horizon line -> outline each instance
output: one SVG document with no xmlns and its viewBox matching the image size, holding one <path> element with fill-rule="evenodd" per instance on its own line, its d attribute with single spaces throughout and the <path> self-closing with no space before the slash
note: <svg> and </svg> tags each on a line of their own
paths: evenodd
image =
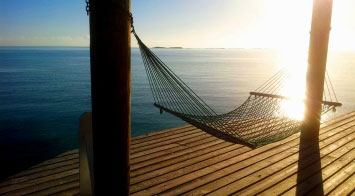
<svg viewBox="0 0 355 196">
<path fill-rule="evenodd" d="M 227 49 L 260 49 L 279 50 L 285 50 L 281 48 L 277 48 L 257 47 L 242 47 L 238 48 L 220 47 L 183 47 L 177 46 L 179 47 L 173 46 L 169 47 L 159 46 L 153 46 L 155 47 L 150 47 L 148 48 L 157 49 L 177 49 L 175 50 L 184 49 L 220 49 L 218 50 Z M 59 46 L 53 45 L 44 46 L 46 45 L 40 46 L 35 46 L 25 45 L 21 46 L 21 45 L 16 46 L 10 45 L 0 45 L 0 47 L 77 47 L 86 48 L 90 48 L 90 46 L 74 46 L 76 45 L 70 46 Z M 330 48 L 327 50 L 334 51 L 344 51 L 355 52 L 355 48 L 353 49 L 334 49 Z M 133 46 L 135 47 L 130 47 L 133 48 L 140 48 L 137 46 Z"/>
</svg>

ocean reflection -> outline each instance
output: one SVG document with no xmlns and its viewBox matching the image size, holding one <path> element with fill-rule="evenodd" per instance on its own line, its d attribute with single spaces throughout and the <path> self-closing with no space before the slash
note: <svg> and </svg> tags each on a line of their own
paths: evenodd
<svg viewBox="0 0 355 196">
<path fill-rule="evenodd" d="M 287 75 L 284 80 L 281 88 L 279 93 L 283 96 L 290 98 L 282 101 L 280 106 L 286 116 L 292 119 L 299 120 L 303 120 L 305 109 L 305 102 L 304 104 L 306 85 L 307 59 L 307 54 L 305 53 L 293 51 L 295 52 L 285 53 L 282 55 L 282 59 L 280 63 L 280 67 L 285 68 Z"/>
</svg>

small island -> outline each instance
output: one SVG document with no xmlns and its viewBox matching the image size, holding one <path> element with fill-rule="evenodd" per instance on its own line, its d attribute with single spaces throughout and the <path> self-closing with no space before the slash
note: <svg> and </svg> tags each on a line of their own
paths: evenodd
<svg viewBox="0 0 355 196">
<path fill-rule="evenodd" d="M 157 46 L 152 48 L 156 49 L 185 49 L 182 47 L 169 47 L 168 47 Z"/>
</svg>

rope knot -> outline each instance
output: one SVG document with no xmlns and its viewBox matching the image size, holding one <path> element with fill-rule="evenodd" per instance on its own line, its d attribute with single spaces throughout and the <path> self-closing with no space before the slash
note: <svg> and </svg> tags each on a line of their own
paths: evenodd
<svg viewBox="0 0 355 196">
<path fill-rule="evenodd" d="M 133 23 L 134 23 L 133 16 L 131 12 L 129 12 L 129 18 L 131 26 L 132 31 L 131 29 L 132 34 L 134 32 L 135 32 L 134 26 Z"/>
</svg>

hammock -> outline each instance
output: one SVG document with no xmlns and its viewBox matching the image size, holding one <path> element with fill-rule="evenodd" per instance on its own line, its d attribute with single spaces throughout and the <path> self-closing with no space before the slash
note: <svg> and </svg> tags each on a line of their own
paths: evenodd
<svg viewBox="0 0 355 196">
<path fill-rule="evenodd" d="M 133 29 L 132 32 L 137 39 L 143 61 L 152 93 L 155 101 L 154 105 L 162 111 L 165 111 L 218 138 L 234 143 L 242 144 L 253 148 L 280 140 L 300 131 L 303 121 L 292 119 L 285 114 L 285 110 L 281 107 L 283 102 L 293 100 L 280 94 L 284 88 L 284 80 L 291 74 L 283 70 L 279 71 L 262 85 L 254 92 L 250 92 L 249 96 L 244 103 L 235 109 L 227 113 L 219 115 L 210 107 L 190 88 L 163 62 L 144 44 Z M 322 115 L 331 110 L 335 110 L 335 107 L 342 106 L 338 102 L 328 74 L 326 74 L 324 95 L 322 100 L 332 99 L 329 101 L 322 101 Z"/>
</svg>

